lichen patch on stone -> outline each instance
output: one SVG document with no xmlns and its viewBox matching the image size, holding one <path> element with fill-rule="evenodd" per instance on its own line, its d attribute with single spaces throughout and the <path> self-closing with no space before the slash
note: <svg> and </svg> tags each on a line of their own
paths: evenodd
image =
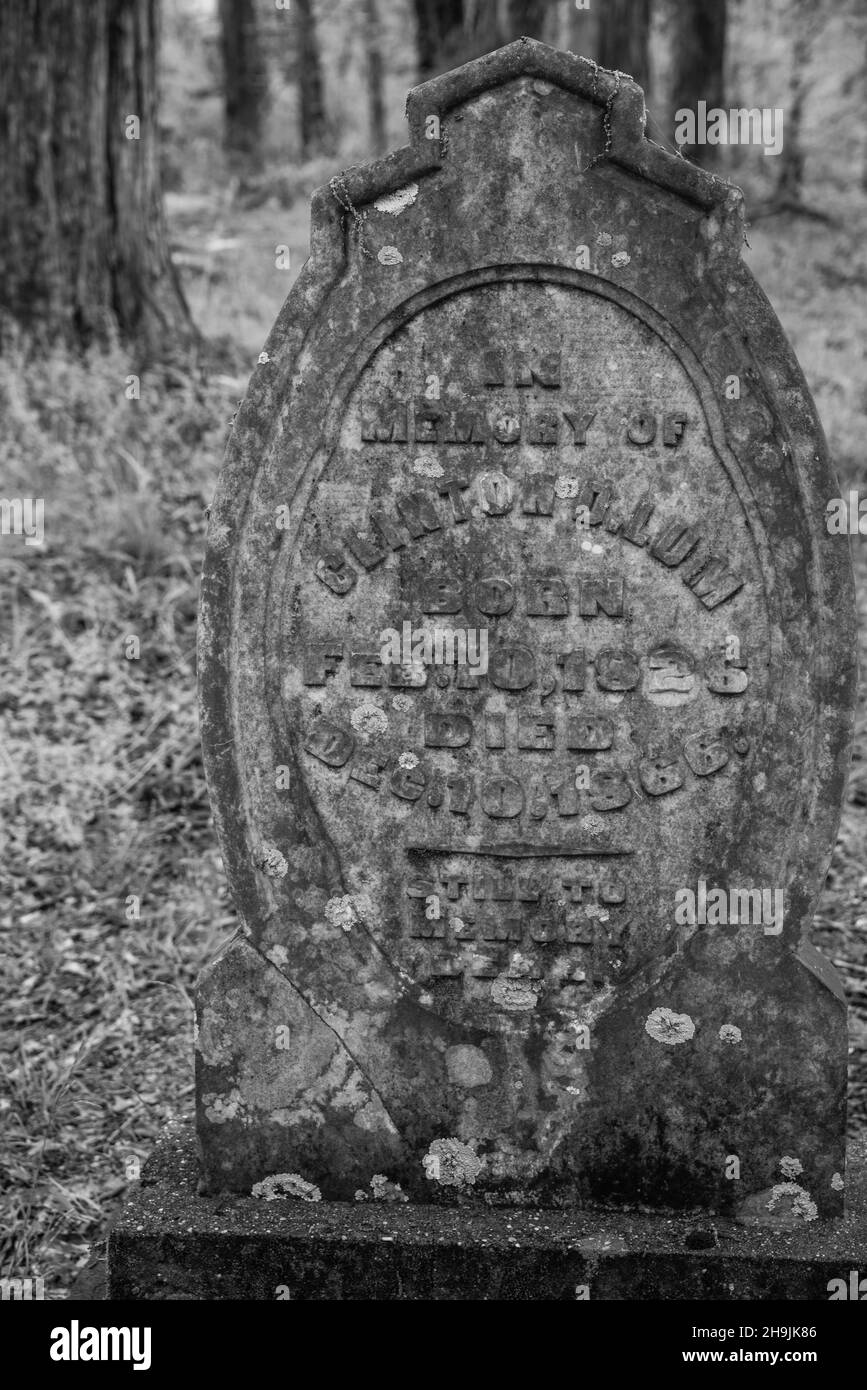
<svg viewBox="0 0 867 1390">
<path fill-rule="evenodd" d="M 381 1105 L 374 1100 L 370 1100 L 358 1109 L 353 1118 L 353 1123 L 358 1128 L 370 1132 L 383 1128 L 394 1128 L 386 1123 L 388 1117 L 384 1117 Z"/>
<path fill-rule="evenodd" d="M 688 1014 L 678 1014 L 667 1008 L 661 1007 L 652 1011 L 645 1023 L 645 1031 L 657 1041 L 670 1045 L 676 1045 L 689 1041 L 695 1034 L 695 1024 Z"/>
<path fill-rule="evenodd" d="M 391 193 L 386 194 L 375 200 L 374 205 L 376 210 L 396 216 L 400 215 L 405 209 L 415 203 L 419 190 L 417 183 L 411 183 Z"/>
<path fill-rule="evenodd" d="M 210 1009 L 203 1011 L 201 1026 L 196 1029 L 196 1047 L 203 1061 L 209 1066 L 224 1066 L 230 1063 L 234 1055 L 231 1033 L 220 1026 L 223 1021 Z"/>
<path fill-rule="evenodd" d="M 426 1177 L 442 1186 L 450 1186 L 458 1188 L 474 1184 L 478 1175 L 482 1168 L 482 1162 L 470 1146 L 455 1138 L 434 1140 L 422 1161 Z"/>
<path fill-rule="evenodd" d="M 533 1009 L 538 1001 L 538 993 L 529 983 L 523 980 L 501 975 L 491 985 L 491 998 L 495 1003 L 508 1010 L 519 1011 Z"/>
<path fill-rule="evenodd" d="M 331 925 L 341 928 L 344 932 L 349 932 L 359 921 L 355 900 L 351 894 L 340 897 L 334 897 L 327 902 L 324 909 L 324 916 Z"/>
<path fill-rule="evenodd" d="M 436 458 L 431 456 L 420 455 L 414 459 L 412 467 L 414 472 L 422 476 L 433 478 L 437 478 L 443 476 L 444 472 L 443 466 Z"/>
<path fill-rule="evenodd" d="M 450 1081 L 454 1084 L 468 1089 L 488 1084 L 492 1079 L 493 1073 L 489 1060 L 481 1048 L 466 1044 L 459 1044 L 446 1049 L 445 1059 Z"/>
<path fill-rule="evenodd" d="M 725 1024 L 720 1027 L 718 1035 L 721 1040 L 732 1044 L 736 1044 L 742 1040 L 742 1033 L 740 1028 L 732 1024 Z"/>
<path fill-rule="evenodd" d="M 816 1204 L 804 1188 L 793 1182 L 784 1182 L 773 1186 L 770 1200 L 766 1203 L 768 1211 L 773 1212 L 781 1202 L 787 1203 L 793 1216 L 801 1217 L 805 1221 L 817 1220 L 818 1212 Z"/>
<path fill-rule="evenodd" d="M 803 1172 L 803 1165 L 797 1157 L 787 1156 L 783 1156 L 780 1161 L 780 1169 L 784 1177 L 791 1180 L 795 1178 Z"/>
<path fill-rule="evenodd" d="M 392 1181 L 382 1174 L 375 1174 L 370 1181 L 370 1186 L 374 1200 L 390 1202 L 407 1203 L 410 1198 L 401 1190 L 400 1184 Z"/>
<path fill-rule="evenodd" d="M 386 715 L 380 707 L 371 703 L 364 703 L 357 706 L 350 715 L 350 721 L 354 729 L 364 737 L 371 737 L 380 735 L 386 732 L 388 728 L 388 720 Z"/>
<path fill-rule="evenodd" d="M 226 1096 L 215 1093 L 203 1095 L 202 1102 L 205 1115 L 212 1123 L 220 1124 L 239 1118 L 243 1105 L 241 1094 L 237 1088 L 233 1088 Z"/>
<path fill-rule="evenodd" d="M 227 548 L 229 544 L 233 534 L 227 525 L 211 522 L 209 526 L 208 535 L 208 546 L 221 550 Z"/>
<path fill-rule="evenodd" d="M 288 869 L 288 863 L 281 851 L 269 841 L 262 841 L 255 856 L 258 867 L 271 878 L 279 880 L 286 876 Z"/>
<path fill-rule="evenodd" d="M 268 1201 L 292 1199 L 308 1202 L 321 1202 L 321 1193 L 319 1188 L 295 1173 L 282 1173 L 272 1175 L 253 1185 L 250 1195 Z"/>
<path fill-rule="evenodd" d="M 384 246 L 378 253 L 377 258 L 380 263 L 384 265 L 396 265 L 403 262 L 403 257 L 397 247 L 391 246 Z"/>
</svg>

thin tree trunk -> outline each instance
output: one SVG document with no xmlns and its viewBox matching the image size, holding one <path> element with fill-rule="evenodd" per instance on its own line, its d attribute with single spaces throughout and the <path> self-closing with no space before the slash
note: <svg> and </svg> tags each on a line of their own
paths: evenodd
<svg viewBox="0 0 867 1390">
<path fill-rule="evenodd" d="M 598 8 L 578 9 L 573 0 L 560 0 L 557 11 L 558 25 L 556 35 L 552 40 L 556 47 L 584 57 L 592 58 L 598 55 L 598 42 L 600 23 Z"/>
<path fill-rule="evenodd" d="M 650 0 L 605 0 L 601 9 L 598 60 L 603 67 L 628 73 L 646 92 L 649 80 L 649 62 Z M 723 3 L 723 0 L 711 0 L 711 3 Z M 694 0 L 684 0 L 687 5 Z M 705 0 L 695 0 L 696 4 Z"/>
<path fill-rule="evenodd" d="M 328 143 L 328 127 L 325 106 L 321 62 L 312 0 L 295 0 L 295 7 L 297 30 L 297 76 L 299 99 L 299 120 L 302 157 L 306 158 L 325 149 Z"/>
<path fill-rule="evenodd" d="M 726 0 L 676 0 L 673 29 L 673 63 L 672 92 L 674 109 L 697 112 L 699 100 L 706 102 L 708 110 L 725 108 L 724 64 L 727 9 Z M 710 145 L 684 145 L 681 152 L 698 164 L 709 164 L 715 160 L 717 147 Z"/>
<path fill-rule="evenodd" d="M 792 58 L 792 93 L 789 108 L 785 113 L 785 138 L 778 158 L 779 168 L 775 200 L 790 206 L 798 205 L 802 200 L 805 157 L 802 135 L 804 106 L 807 93 L 806 72 L 810 57 L 814 28 L 812 9 L 801 0 L 795 0 L 795 35 Z"/>
<path fill-rule="evenodd" d="M 835 218 L 823 209 L 809 204 L 804 200 L 804 178 L 806 154 L 803 142 L 803 125 L 804 109 L 809 91 L 807 75 L 813 43 L 821 31 L 823 16 L 806 0 L 795 0 L 793 17 L 794 39 L 791 64 L 792 80 L 791 98 L 785 112 L 784 137 L 780 154 L 774 158 L 777 165 L 777 179 L 774 193 L 767 203 L 753 207 L 752 221 L 782 213 L 801 216 L 836 226 Z"/>
<path fill-rule="evenodd" d="M 385 108 L 383 90 L 383 68 L 380 23 L 376 0 L 362 0 L 366 62 L 366 73 L 371 146 L 376 153 L 381 153 L 386 145 Z"/>
<path fill-rule="evenodd" d="M 867 51 L 865 53 L 861 74 L 861 88 L 865 105 L 867 107 Z M 862 172 L 861 185 L 862 191 L 867 192 L 867 146 L 865 146 L 864 155 L 864 163 Z M 867 48 L 867 26 L 865 26 L 865 51 Z"/>
<path fill-rule="evenodd" d="M 158 50 L 157 0 L 96 0 L 91 4 L 70 5 L 66 0 L 12 0 L 0 7 L 0 315 L 14 321 L 39 340 L 60 338 L 79 347 L 120 333 L 150 356 L 195 335 L 186 304 L 168 249 L 158 171 L 156 65 Z"/>
<path fill-rule="evenodd" d="M 225 100 L 225 148 L 232 164 L 246 172 L 260 172 L 263 162 L 264 120 L 268 103 L 268 71 L 258 23 L 255 0 L 219 0 Z"/>
<path fill-rule="evenodd" d="M 463 0 L 414 0 L 416 27 L 419 81 L 424 81 L 442 71 L 445 56 L 455 50 L 461 39 L 465 20 Z"/>
<path fill-rule="evenodd" d="M 506 41 L 523 36 L 541 39 L 545 37 L 547 27 L 551 22 L 551 5 L 545 0 L 509 0 L 507 16 L 508 30 Z"/>
<path fill-rule="evenodd" d="M 508 32 L 509 16 L 512 0 L 466 0 L 464 23 L 464 28 L 469 47 L 467 56 L 476 56 L 481 53 L 495 49 L 508 41 L 510 36 Z"/>
</svg>

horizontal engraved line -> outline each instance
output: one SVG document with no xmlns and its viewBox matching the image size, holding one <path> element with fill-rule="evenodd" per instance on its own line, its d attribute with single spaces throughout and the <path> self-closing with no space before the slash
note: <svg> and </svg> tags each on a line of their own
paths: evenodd
<svg viewBox="0 0 867 1390">
<path fill-rule="evenodd" d="M 483 845 L 477 847 L 456 845 L 407 845 L 406 852 L 412 854 L 428 854 L 484 856 L 515 858 L 558 857 L 620 857 L 633 855 L 632 849 L 604 847 L 536 846 L 519 843 Z"/>
</svg>

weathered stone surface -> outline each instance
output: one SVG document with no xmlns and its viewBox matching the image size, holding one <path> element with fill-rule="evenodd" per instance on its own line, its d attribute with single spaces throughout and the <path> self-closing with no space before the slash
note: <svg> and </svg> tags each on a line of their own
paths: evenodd
<svg viewBox="0 0 867 1390">
<path fill-rule="evenodd" d="M 196 1043 L 200 1077 L 229 1075 L 235 1084 L 209 1091 L 201 1083 L 198 1098 L 201 1116 L 214 1136 L 224 1128 L 231 1138 L 241 1129 L 246 1141 L 234 1163 L 246 1162 L 243 1186 L 248 1189 L 265 1174 L 298 1170 L 350 1175 L 338 1188 L 340 1194 L 351 1197 L 361 1174 L 392 1166 L 401 1155 L 397 1133 L 381 1102 L 337 1034 L 327 1026 L 281 972 L 269 963 L 245 940 L 237 938 L 216 966 L 204 971 L 199 983 L 200 1024 Z"/>
<path fill-rule="evenodd" d="M 806 384 L 770 307 L 743 264 L 740 194 L 644 140 L 641 90 L 581 60 L 525 39 L 409 94 L 411 145 L 377 165 L 350 171 L 313 197 L 312 255 L 280 315 L 237 418 L 211 517 L 201 624 L 202 725 L 208 777 L 228 873 L 247 934 L 207 971 L 199 994 L 198 1129 L 207 1186 L 244 1191 L 271 1173 L 294 1173 L 329 1197 L 348 1197 L 379 1172 L 416 1200 L 449 1200 L 456 1191 L 559 1203 L 599 1200 L 763 1213 L 781 1181 L 771 1216 L 802 1223 L 843 1210 L 846 1008 L 835 972 L 804 940 L 832 848 L 846 771 L 854 684 L 853 602 L 848 550 L 822 527 L 825 502 L 838 491 Z M 384 632 L 461 629 L 488 638 L 488 667 L 381 662 Z M 702 923 L 702 883 L 710 890 L 766 894 L 761 922 Z M 682 920 L 685 891 L 697 895 L 699 921 Z"/>
<path fill-rule="evenodd" d="M 196 1191 L 198 1165 L 191 1133 L 164 1138 L 143 1171 L 141 1187 L 133 1193 L 108 1239 L 108 1297 L 114 1300 L 366 1300 L 677 1301 L 828 1300 L 864 1296 L 867 1241 L 867 1168 L 863 1151 L 849 1153 L 848 1216 L 785 1231 L 746 1227 L 728 1219 L 681 1213 L 521 1210 L 494 1211 L 370 1200 L 360 1203 L 266 1201 L 244 1196 L 200 1197 Z"/>
</svg>

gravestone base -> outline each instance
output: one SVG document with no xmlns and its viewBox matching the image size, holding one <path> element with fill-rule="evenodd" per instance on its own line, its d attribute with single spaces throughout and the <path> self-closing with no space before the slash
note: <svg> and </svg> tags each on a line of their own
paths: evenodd
<svg viewBox="0 0 867 1390">
<path fill-rule="evenodd" d="M 271 1201 L 234 1195 L 199 1197 L 199 1168 L 192 1126 L 169 1130 L 143 1170 L 141 1185 L 127 1204 L 109 1236 L 108 1297 L 112 1300 L 530 1300 L 813 1300 L 828 1301 L 830 1280 L 843 1280 L 849 1292 L 852 1270 L 867 1276 L 867 1150 L 850 1151 L 847 1166 L 847 1215 L 841 1219 L 804 1223 L 792 1231 L 749 1226 L 699 1213 L 448 1207 L 377 1201 L 358 1203 Z"/>
</svg>

